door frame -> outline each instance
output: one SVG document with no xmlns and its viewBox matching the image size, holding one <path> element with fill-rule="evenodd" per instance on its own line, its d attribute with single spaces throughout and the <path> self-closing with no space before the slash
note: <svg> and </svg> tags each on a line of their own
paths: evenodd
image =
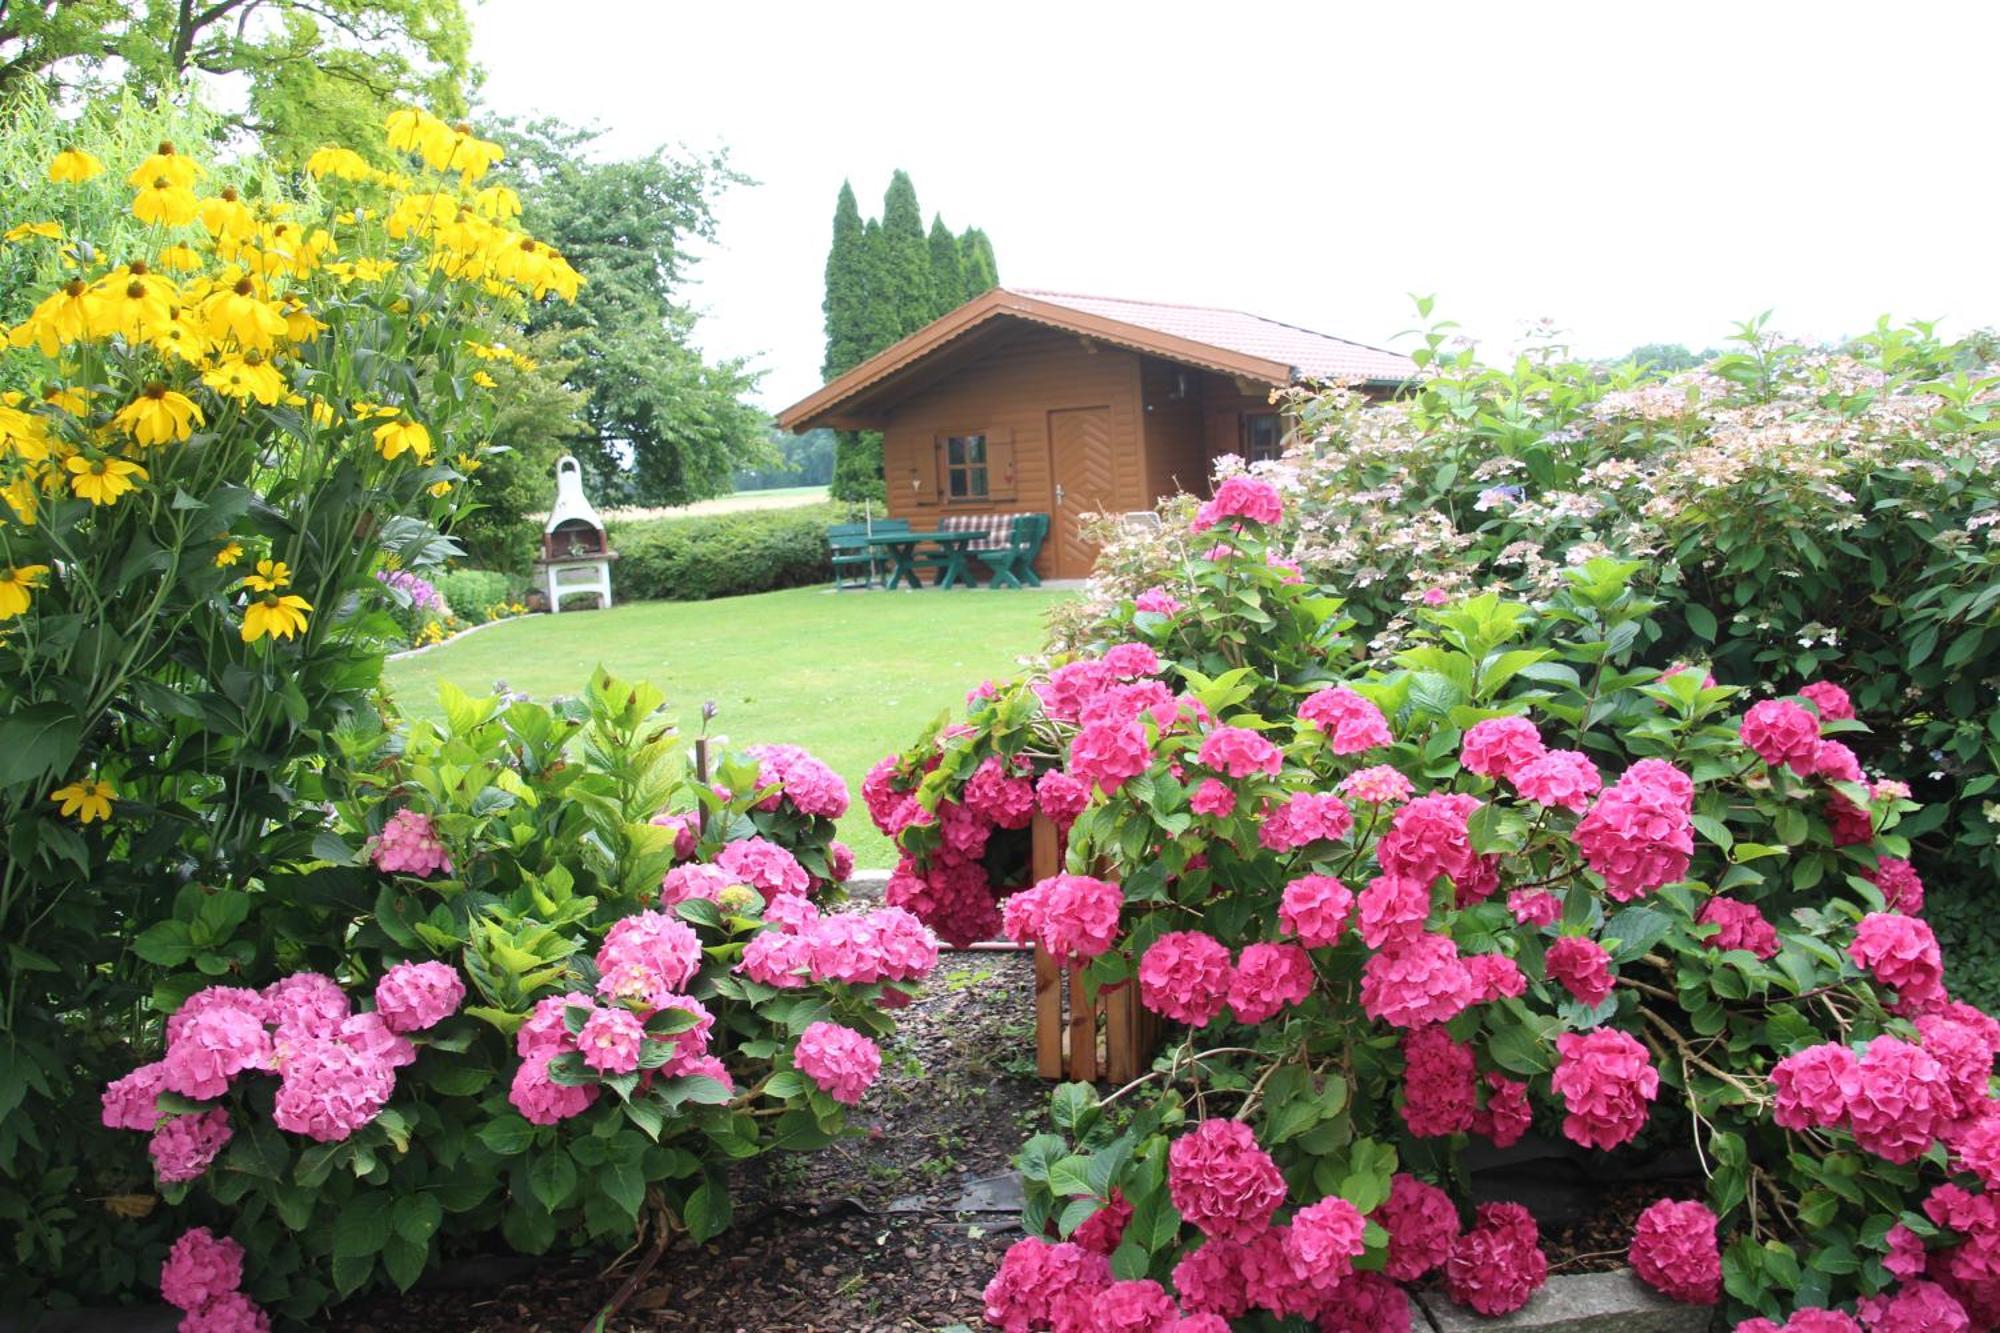
<svg viewBox="0 0 2000 1333">
<path fill-rule="evenodd" d="M 1061 563 L 1064 547 L 1061 536 L 1062 510 L 1056 494 L 1060 485 L 1060 466 L 1056 453 L 1055 417 L 1060 413 L 1098 411 L 1105 412 L 1108 425 L 1117 408 L 1110 401 L 1072 405 L 1047 409 L 1045 413 L 1045 431 L 1048 447 L 1050 522 L 1049 542 L 1051 550 L 1050 567 L 1052 576 L 1059 578 L 1081 578 L 1089 576 L 1089 567 L 1077 572 L 1068 571 Z"/>
</svg>

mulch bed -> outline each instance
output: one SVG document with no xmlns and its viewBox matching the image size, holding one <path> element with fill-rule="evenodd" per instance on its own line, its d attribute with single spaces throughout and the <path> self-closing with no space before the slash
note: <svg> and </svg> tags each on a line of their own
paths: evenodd
<svg viewBox="0 0 2000 1333">
<path fill-rule="evenodd" d="M 1025 953 L 949 953 L 917 999 L 900 1014 L 899 1036 L 884 1052 L 883 1074 L 855 1119 L 865 1134 L 814 1153 L 761 1159 L 736 1182 L 737 1226 L 699 1252 L 670 1251 L 605 1330 L 702 1330 L 706 1333 L 886 1333 L 980 1324 L 981 1292 L 1019 1227 L 1012 1212 L 959 1212 L 968 1184 L 1006 1173 L 1010 1158 L 1046 1109 L 1049 1086 L 1033 1075 L 1033 972 Z M 500 1266 L 507 1275 L 476 1286 L 422 1285 L 402 1297 L 374 1297 L 333 1312 L 326 1327 L 338 1333 L 487 1333 L 546 1333 L 586 1329 L 637 1260 L 608 1257 Z"/>
</svg>

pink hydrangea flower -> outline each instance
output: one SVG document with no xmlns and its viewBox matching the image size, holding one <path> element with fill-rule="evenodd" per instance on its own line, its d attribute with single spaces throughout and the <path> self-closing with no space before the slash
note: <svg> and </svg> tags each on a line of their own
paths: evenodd
<svg viewBox="0 0 2000 1333">
<path fill-rule="evenodd" d="M 170 1304 L 184 1311 L 198 1310 L 239 1289 L 242 1281 L 245 1252 L 241 1244 L 230 1237 L 217 1237 L 205 1226 L 184 1231 L 170 1249 L 160 1274 L 161 1296 Z"/>
<path fill-rule="evenodd" d="M 1441 1024 L 1430 1024 L 1407 1031 L 1401 1044 L 1405 1061 L 1402 1116 L 1410 1132 L 1417 1137 L 1442 1137 L 1472 1128 L 1476 1104 L 1476 1073 L 1472 1047 L 1454 1040 Z"/>
<path fill-rule="evenodd" d="M 1745 713 L 1741 726 L 1741 740 L 1767 765 L 1774 768 L 1782 765 L 1802 776 L 1812 771 L 1820 743 L 1820 720 L 1805 708 L 1785 700 L 1766 700 L 1752 705 Z"/>
<path fill-rule="evenodd" d="M 1210 1238 L 1195 1248 L 1185 1251 L 1174 1267 L 1172 1275 L 1173 1285 L 1185 1309 L 1228 1319 L 1238 1318 L 1249 1312 L 1250 1300 L 1244 1269 L 1247 1247 L 1236 1242 Z"/>
<path fill-rule="evenodd" d="M 800 1036 L 794 1057 L 797 1068 L 809 1076 L 834 1100 L 850 1106 L 857 1104 L 879 1075 L 881 1060 L 879 1048 L 873 1040 L 863 1034 L 835 1023 L 821 1021 L 810 1024 Z"/>
<path fill-rule="evenodd" d="M 161 1075 L 165 1089 L 195 1100 L 212 1100 L 226 1093 L 234 1075 L 247 1070 L 270 1070 L 277 1061 L 271 1038 L 261 1015 L 231 1006 L 217 1005 L 204 1009 L 169 1037 Z"/>
<path fill-rule="evenodd" d="M 1203 1027 L 1215 1018 L 1227 1004 L 1233 971 L 1229 949 L 1209 935 L 1197 930 L 1166 932 L 1144 951 L 1138 970 L 1140 1000 L 1148 1009 L 1191 1027 Z"/>
<path fill-rule="evenodd" d="M 1284 1252 L 1296 1275 L 1316 1287 L 1330 1289 L 1353 1271 L 1353 1260 L 1364 1254 L 1366 1221 L 1353 1204 L 1338 1196 L 1330 1196 L 1295 1212 L 1283 1242 Z"/>
<path fill-rule="evenodd" d="M 907 793 L 898 788 L 900 757 L 892 752 L 876 762 L 864 777 L 862 785 L 862 796 L 872 822 L 887 835 L 890 831 L 886 823 L 890 815 Z"/>
<path fill-rule="evenodd" d="M 1402 1288 L 1379 1273 L 1363 1271 L 1354 1274 L 1331 1293 L 1317 1314 L 1314 1326 L 1320 1333 L 1411 1333 L 1412 1325 L 1408 1296 Z M 1205 1333 L 1228 1333 L 1226 1324 L 1222 1329 L 1201 1331 Z"/>
<path fill-rule="evenodd" d="M 1519 1310 L 1546 1281 L 1549 1264 L 1539 1245 L 1539 1231 L 1531 1215 L 1517 1203 L 1495 1203 L 1478 1206 L 1473 1227 L 1455 1240 L 1445 1265 L 1445 1287 L 1450 1299 L 1490 1318 Z"/>
<path fill-rule="evenodd" d="M 1344 778 L 1338 785 L 1337 790 L 1351 799 L 1372 805 L 1390 805 L 1406 800 L 1414 793 L 1414 786 L 1408 777 L 1390 765 L 1375 765 L 1360 769 Z"/>
<path fill-rule="evenodd" d="M 1114 1188 L 1110 1199 L 1075 1229 L 1071 1237 L 1074 1242 L 1095 1253 L 1108 1256 L 1116 1250 L 1133 1213 L 1132 1206 L 1124 1200 L 1122 1193 Z"/>
<path fill-rule="evenodd" d="M 648 999 L 652 994 L 683 991 L 699 970 L 703 957 L 700 938 L 688 924 L 658 911 L 646 910 L 615 921 L 605 936 L 594 959 L 601 975 L 599 990 L 602 994 L 657 1003 Z"/>
<path fill-rule="evenodd" d="M 1410 941 L 1422 934 L 1431 908 L 1430 894 L 1426 883 L 1386 874 L 1372 880 L 1359 896 L 1358 928 L 1363 940 L 1370 948 L 1381 949 L 1393 943 Z"/>
<path fill-rule="evenodd" d="M 1871 1041 L 1859 1063 L 1843 1077 L 1841 1088 L 1845 1101 L 1847 1124 L 1861 1148 L 1894 1163 L 1905 1164 L 1914 1161 L 1929 1149 L 1949 1122 L 1954 1106 L 1949 1077 L 1942 1065 L 1924 1049 L 1891 1036 L 1880 1036 Z"/>
<path fill-rule="evenodd" d="M 1242 951 L 1229 985 L 1228 1000 L 1237 1020 L 1247 1025 L 1267 1021 L 1287 1006 L 1301 1002 L 1312 993 L 1315 977 L 1311 961 L 1305 950 L 1294 944 L 1260 942 L 1248 945 Z"/>
<path fill-rule="evenodd" d="M 1927 1253 L 1922 1238 L 1903 1223 L 1899 1222 L 1890 1228 L 1885 1237 L 1888 1249 L 1883 1262 L 1885 1268 L 1899 1278 L 1907 1279 L 1921 1276 L 1927 1268 Z"/>
<path fill-rule="evenodd" d="M 1799 689 L 1796 693 L 1816 705 L 1820 718 L 1829 721 L 1842 721 L 1855 719 L 1856 713 L 1848 693 L 1839 685 L 1829 681 L 1815 681 Z"/>
<path fill-rule="evenodd" d="M 747 884 L 757 889 L 768 900 L 780 893 L 808 893 L 811 882 L 810 875 L 785 848 L 762 837 L 753 837 L 732 842 L 724 846 L 715 858 L 715 863 L 730 876 L 733 882 Z"/>
<path fill-rule="evenodd" d="M 1140 723 L 1128 721 L 1123 723 L 1099 722 L 1084 726 L 1071 743 L 1068 771 L 1080 780 L 1095 785 L 1108 794 L 1114 793 L 1128 780 L 1144 772 L 1151 762 L 1152 755 L 1144 727 Z"/>
<path fill-rule="evenodd" d="M 1851 958 L 1879 984 L 1894 989 L 1902 1000 L 1919 1002 L 1944 994 L 1941 953 L 1930 927 L 1920 919 L 1896 913 L 1875 913 L 1862 918 L 1848 951 Z"/>
<path fill-rule="evenodd" d="M 661 907 L 671 909 L 681 902 L 696 899 L 717 901 L 724 890 L 737 883 L 729 873 L 716 865 L 691 861 L 676 866 L 665 873 L 662 882 Z"/>
<path fill-rule="evenodd" d="M 1584 937 L 1566 936 L 1551 943 L 1545 955 L 1545 967 L 1549 979 L 1558 983 L 1580 1002 L 1592 1006 L 1600 1004 L 1610 995 L 1614 987 L 1609 954 L 1595 941 Z"/>
<path fill-rule="evenodd" d="M 1317 841 L 1334 841 L 1344 838 L 1353 825 L 1353 814 L 1339 797 L 1328 793 L 1299 792 L 1293 794 L 1281 805 L 1265 809 L 1259 829 L 1260 844 L 1271 851 L 1285 852 L 1295 850 Z"/>
<path fill-rule="evenodd" d="M 1035 790 L 1032 781 L 1011 771 L 1002 756 L 994 755 L 984 760 L 966 785 L 963 798 L 965 807 L 998 827 L 1017 830 L 1028 827 L 1036 808 Z"/>
<path fill-rule="evenodd" d="M 1457 886 L 1477 876 L 1479 858 L 1470 845 L 1467 821 L 1482 804 L 1476 797 L 1461 793 L 1435 793 L 1417 798 L 1396 811 L 1388 831 L 1380 839 L 1375 853 L 1384 874 L 1413 880 L 1427 887 L 1440 875 L 1449 876 Z"/>
<path fill-rule="evenodd" d="M 233 1137 L 226 1110 L 218 1106 L 200 1113 L 183 1115 L 162 1121 L 153 1132 L 148 1148 L 158 1180 L 171 1183 L 185 1182 L 199 1178 Z"/>
<path fill-rule="evenodd" d="M 1928 1281 L 1905 1282 L 1893 1292 L 1863 1297 L 1857 1302 L 1857 1310 L 1869 1333 L 1971 1333 L 1975 1326 L 1961 1303 L 1942 1286 Z"/>
<path fill-rule="evenodd" d="M 1869 842 L 1874 836 L 1873 814 L 1868 808 L 1858 805 L 1836 790 L 1830 795 L 1825 807 L 1825 815 L 1830 826 L 1831 839 L 1836 847 L 1857 845 Z"/>
<path fill-rule="evenodd" d="M 316 1038 L 305 1041 L 285 1060 L 273 1110 L 273 1123 L 287 1132 L 303 1134 L 320 1142 L 340 1142 L 374 1119 L 395 1090 L 394 1067 L 336 1038 Z"/>
<path fill-rule="evenodd" d="M 260 992 L 247 988 L 224 986 L 207 986 L 189 995 L 166 1021 L 165 1034 L 169 1046 L 182 1039 L 183 1034 L 204 1014 L 220 1009 L 235 1010 L 266 1023 L 287 1021 L 283 1003 L 274 1007 L 271 997 L 283 995 L 286 984 L 294 982 L 322 983 L 336 996 L 334 1017 L 325 1026 L 330 1031 L 349 1011 L 347 997 L 331 979 L 316 974 L 302 973 L 292 975 Z"/>
<path fill-rule="evenodd" d="M 1913 916 L 1922 914 L 1924 902 L 1924 887 L 1920 878 L 1909 862 L 1898 858 L 1883 856 L 1878 859 L 1875 871 L 1866 877 L 1881 891 L 1888 911 Z"/>
<path fill-rule="evenodd" d="M 1558 1065 L 1550 1080 L 1553 1090 L 1563 1098 L 1567 1112 L 1563 1125 L 1564 1136 L 1583 1146 L 1609 1150 L 1631 1140 L 1646 1124 L 1650 1103 L 1658 1095 L 1659 1077 L 1644 1046 L 1622 1030 L 1601 1027 L 1586 1033 L 1566 1032 L 1557 1037 Z"/>
<path fill-rule="evenodd" d="M 1161 586 L 1153 585 L 1138 594 L 1134 602 L 1135 611 L 1170 617 L 1176 615 L 1184 608 L 1183 603 Z"/>
<path fill-rule="evenodd" d="M 340 1042 L 364 1058 L 385 1065 L 393 1070 L 414 1063 L 417 1049 L 407 1038 L 391 1030 L 377 1012 L 367 1012 L 353 1015 L 343 1022 L 337 1034 Z"/>
<path fill-rule="evenodd" d="M 1073 1243 L 1052 1244 L 1033 1237 L 1021 1239 L 1008 1248 L 996 1273 L 983 1292 L 985 1321 L 1006 1333 L 1021 1333 L 1049 1327 L 1054 1306 L 1079 1291 L 1090 1297 L 1113 1281 L 1107 1258 Z"/>
<path fill-rule="evenodd" d="M 1473 983 L 1451 938 L 1425 932 L 1375 953 L 1363 967 L 1360 999 L 1368 1016 L 1404 1028 L 1447 1021 L 1473 1002 Z"/>
<path fill-rule="evenodd" d="M 1719 926 L 1718 931 L 1708 940 L 1714 947 L 1725 950 L 1745 950 L 1764 960 L 1775 957 L 1781 947 L 1777 932 L 1754 905 L 1729 898 L 1718 897 L 1708 900 L 1696 918 L 1698 924 Z"/>
<path fill-rule="evenodd" d="M 2000 1118 L 1988 1116 L 1979 1120 L 1959 1135 L 1952 1148 L 1953 1156 L 1960 1168 L 1976 1176 L 1989 1192 L 2000 1191 Z"/>
<path fill-rule="evenodd" d="M 570 1085 L 557 1084 L 549 1075 L 548 1065 L 554 1053 L 544 1052 L 527 1057 L 517 1069 L 510 1088 L 509 1101 L 526 1120 L 535 1125 L 551 1125 L 580 1114 L 594 1103 L 600 1090 L 596 1084 Z"/>
<path fill-rule="evenodd" d="M 577 1035 L 577 1047 L 586 1066 L 603 1074 L 621 1074 L 637 1071 L 645 1032 L 644 1026 L 634 1014 L 622 1008 L 598 1008 L 590 1015 Z"/>
<path fill-rule="evenodd" d="M 1060 961 L 1089 959 L 1103 954 L 1116 938 L 1123 897 L 1117 884 L 1091 877 L 1065 874 L 1046 879 L 1009 897 L 1003 911 L 1003 928 L 1009 938 L 1019 942 L 1036 942 Z"/>
<path fill-rule="evenodd" d="M 1290 881 L 1283 890 L 1278 917 L 1281 930 L 1308 948 L 1328 947 L 1336 943 L 1346 927 L 1354 902 L 1354 895 L 1334 876 L 1311 874 Z"/>
<path fill-rule="evenodd" d="M 390 815 L 376 841 L 372 858 L 377 868 L 385 873 L 401 873 L 424 877 L 439 873 L 450 875 L 453 863 L 429 816 L 405 807 Z"/>
<path fill-rule="evenodd" d="M 1074 820 L 1088 804 L 1090 793 L 1088 784 L 1058 769 L 1049 769 L 1036 782 L 1037 805 L 1041 813 L 1057 823 L 1066 825 Z"/>
<path fill-rule="evenodd" d="M 1507 1148 L 1517 1142 L 1532 1128 L 1533 1114 L 1527 1095 L 1527 1085 L 1494 1071 L 1489 1071 L 1481 1078 L 1488 1090 L 1487 1102 L 1474 1114 L 1472 1130 L 1488 1138 L 1499 1148 Z"/>
<path fill-rule="evenodd" d="M 698 828 L 696 815 L 692 812 L 661 811 L 649 821 L 652 825 L 669 828 L 674 831 L 674 854 L 677 860 L 685 861 L 694 856 L 698 846 Z"/>
<path fill-rule="evenodd" d="M 1849 747 L 1838 741 L 1824 740 L 1819 742 L 1811 766 L 1812 774 L 1832 782 L 1863 783 L 1866 779 L 1857 757 Z"/>
<path fill-rule="evenodd" d="M 1587 864 L 1605 880 L 1607 893 L 1616 901 L 1629 901 L 1684 877 L 1692 857 L 1692 780 L 1662 761 L 1648 759 L 1634 763 L 1577 824 L 1573 836 Z"/>
<path fill-rule="evenodd" d="M 1491 777 L 1510 777 L 1519 769 L 1541 758 L 1547 750 L 1533 721 L 1526 716 L 1514 715 L 1480 720 L 1466 730 L 1461 741 L 1461 765 L 1470 772 Z"/>
<path fill-rule="evenodd" d="M 1548 890 L 1517 889 L 1509 892 L 1507 901 L 1510 912 L 1519 924 L 1546 927 L 1554 924 L 1562 917 L 1563 900 Z"/>
<path fill-rule="evenodd" d="M 1736 1324 L 1734 1333 L 1864 1333 L 1861 1325 L 1845 1313 L 1816 1307 L 1802 1307 L 1795 1311 L 1789 1321 L 1781 1326 L 1761 1317 L 1749 1319 Z"/>
<path fill-rule="evenodd" d="M 1414 1176 L 1399 1172 L 1393 1176 L 1389 1195 L 1372 1216 L 1389 1235 L 1383 1274 L 1398 1282 L 1415 1282 L 1444 1263 L 1461 1229 L 1456 1208 L 1447 1192 Z"/>
<path fill-rule="evenodd" d="M 231 1291 L 199 1309 L 188 1312 L 177 1325 L 177 1333 L 269 1333 L 271 1325 L 268 1314 L 241 1291 Z"/>
<path fill-rule="evenodd" d="M 596 1007 L 596 1001 L 591 995 L 580 992 L 570 992 L 559 996 L 546 997 L 538 1001 L 523 1024 L 516 1032 L 516 1052 L 524 1058 L 540 1055 L 551 1056 L 576 1049 L 574 1039 L 567 1026 L 567 1010 L 574 1007 L 589 1011 Z"/>
<path fill-rule="evenodd" d="M 759 805 L 761 809 L 776 810 L 784 800 L 805 816 L 837 819 L 846 813 L 850 803 L 850 793 L 844 780 L 830 768 L 801 747 L 789 745 L 760 745 L 748 747 L 747 754 L 759 761 L 758 789 L 776 785 L 782 790 Z"/>
<path fill-rule="evenodd" d="M 158 1124 L 161 1114 L 157 1106 L 157 1095 L 164 1090 L 164 1062 L 154 1062 L 137 1068 L 106 1086 L 101 1096 L 102 1122 L 106 1128 L 151 1132 Z"/>
<path fill-rule="evenodd" d="M 262 993 L 263 1015 L 276 1029 L 276 1044 L 280 1051 L 307 1038 L 332 1036 L 352 1013 L 351 1001 L 336 981 L 320 973 L 300 972 L 288 975 L 266 987 Z"/>
<path fill-rule="evenodd" d="M 1168 1183 L 1172 1202 L 1185 1220 L 1211 1239 L 1248 1241 L 1265 1229 L 1287 1193 L 1284 1181 L 1271 1157 L 1258 1145 L 1248 1125 L 1230 1119 L 1206 1119 L 1174 1141 L 1169 1150 Z"/>
<path fill-rule="evenodd" d="M 1225 818 L 1234 812 L 1237 798 L 1234 792 L 1225 784 L 1213 777 L 1203 780 L 1190 798 L 1189 804 L 1194 813 L 1213 818 Z"/>
<path fill-rule="evenodd" d="M 1526 993 L 1527 979 L 1513 959 L 1501 954 L 1489 953 L 1462 957 L 1461 961 L 1472 980 L 1474 1003 L 1489 1003 L 1502 998 L 1519 998 Z"/>
<path fill-rule="evenodd" d="M 1393 740 L 1386 719 L 1377 705 L 1345 685 L 1319 690 L 1302 702 L 1298 715 L 1300 720 L 1317 727 L 1326 735 L 1329 749 L 1336 755 L 1349 755 L 1392 744 Z"/>
<path fill-rule="evenodd" d="M 1083 707 L 1091 699 L 1115 682 L 1115 674 L 1111 667 L 1100 659 L 1085 658 L 1053 668 L 1046 681 L 1036 683 L 1034 688 L 1048 718 L 1061 722 L 1074 722 L 1080 720 Z"/>
<path fill-rule="evenodd" d="M 1106 665 L 1116 674 L 1122 677 L 1152 676 L 1160 672 L 1162 664 L 1156 652 L 1147 644 L 1136 642 L 1129 642 L 1111 646 L 1102 657 Z"/>
<path fill-rule="evenodd" d="M 1717 1217 L 1700 1202 L 1662 1199 L 1647 1207 L 1638 1218 L 1628 1257 L 1638 1278 L 1673 1299 L 1692 1304 L 1712 1305 L 1720 1298 L 1722 1278 L 1720 1254 L 1716 1237 Z"/>
<path fill-rule="evenodd" d="M 1201 505 L 1190 530 L 1197 532 L 1206 531 L 1226 519 L 1235 518 L 1267 526 L 1277 525 L 1282 518 L 1282 506 L 1277 490 L 1269 483 L 1246 474 L 1236 474 L 1221 481 L 1216 487 L 1212 498 Z"/>
<path fill-rule="evenodd" d="M 1548 750 L 1539 757 L 1515 768 L 1508 777 L 1522 797 L 1548 807 L 1580 812 L 1587 808 L 1591 798 L 1603 788 L 1602 778 L 1594 763 L 1585 755 L 1576 750 Z"/>
<path fill-rule="evenodd" d="M 1282 756 L 1278 748 L 1258 732 L 1246 728 L 1225 726 L 1210 731 L 1204 738 L 1198 754 L 1198 762 L 1205 767 L 1239 779 L 1261 773 L 1275 776 L 1282 766 Z"/>
<path fill-rule="evenodd" d="M 391 1032 L 404 1033 L 428 1029 L 457 1011 L 465 996 L 465 987 L 456 969 L 442 962 L 430 961 L 421 963 L 402 963 L 392 966 L 377 983 L 375 994 L 376 1012 Z"/>
<path fill-rule="evenodd" d="M 1848 1047 L 1828 1042 L 1796 1052 L 1774 1064 L 1769 1076 L 1773 1089 L 1773 1122 L 1781 1127 L 1796 1130 L 1831 1127 L 1845 1122 L 1847 1106 L 1846 1086 L 1857 1070 L 1859 1060 Z"/>
<path fill-rule="evenodd" d="M 1090 1307 L 1091 1333 L 1161 1333 L 1176 1323 L 1178 1312 L 1173 1301 L 1159 1284 L 1149 1279 L 1131 1279 L 1112 1282 L 1094 1295 Z"/>
<path fill-rule="evenodd" d="M 1421 602 L 1428 607 L 1435 608 L 1445 606 L 1450 600 L 1450 594 L 1441 586 L 1432 586 L 1424 589 L 1420 596 Z"/>
</svg>

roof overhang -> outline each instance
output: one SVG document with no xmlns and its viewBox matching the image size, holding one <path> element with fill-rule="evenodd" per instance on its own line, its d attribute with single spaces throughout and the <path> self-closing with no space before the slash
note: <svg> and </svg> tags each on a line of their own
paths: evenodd
<svg viewBox="0 0 2000 1333">
<path fill-rule="evenodd" d="M 1025 321 L 1195 367 L 1272 386 L 1289 385 L 1296 377 L 1290 364 L 1240 353 L 996 288 L 943 316 L 859 364 L 777 415 L 777 425 L 795 433 L 822 427 L 847 430 L 879 428 L 887 419 L 881 404 L 893 397 L 898 387 L 915 378 L 938 357 L 1000 327 Z"/>
</svg>

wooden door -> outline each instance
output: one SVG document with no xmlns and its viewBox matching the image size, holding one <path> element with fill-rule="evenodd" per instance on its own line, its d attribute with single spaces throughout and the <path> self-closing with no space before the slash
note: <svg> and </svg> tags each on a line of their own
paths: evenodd
<svg viewBox="0 0 2000 1333">
<path fill-rule="evenodd" d="M 1050 474 L 1053 479 L 1051 518 L 1052 571 L 1057 578 L 1081 578 L 1090 574 L 1098 549 L 1083 538 L 1080 519 L 1090 513 L 1118 513 L 1111 425 L 1111 409 L 1106 406 L 1057 410 L 1049 412 Z"/>
</svg>

